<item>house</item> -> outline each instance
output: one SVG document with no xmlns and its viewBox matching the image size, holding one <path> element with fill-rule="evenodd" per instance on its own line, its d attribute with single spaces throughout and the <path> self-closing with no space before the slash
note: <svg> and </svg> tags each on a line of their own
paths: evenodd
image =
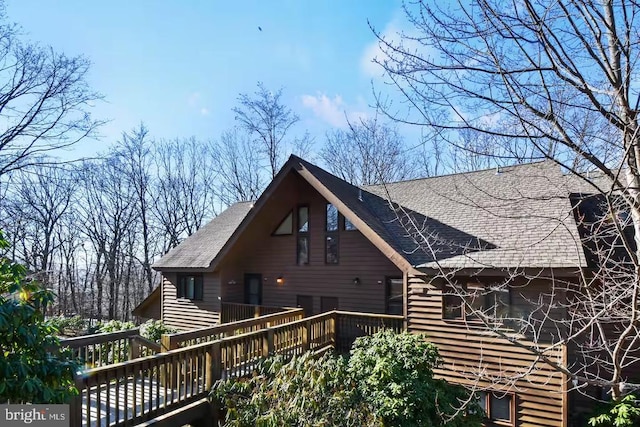
<svg viewBox="0 0 640 427">
<path fill-rule="evenodd" d="M 530 339 L 514 325 L 505 325 L 503 334 L 493 333 L 461 303 L 460 292 L 482 289 L 482 296 L 473 305 L 520 314 L 524 319 L 535 319 L 536 303 L 549 292 L 551 280 L 577 281 L 582 270 L 588 267 L 575 217 L 566 177 L 554 163 L 544 162 L 359 188 L 302 159 L 292 155 L 257 201 L 234 204 L 159 260 L 153 267 L 164 275 L 161 290 L 161 318 L 170 326 L 184 329 L 207 326 L 218 321 L 223 301 L 272 306 L 301 306 L 307 315 L 334 309 L 404 315 L 408 330 L 427 334 L 445 360 L 438 374 L 450 381 L 486 390 L 481 396 L 493 426 L 575 426 L 584 402 L 569 392 L 568 378 L 550 365 L 566 363 L 572 355 L 565 345 L 544 347 L 544 321 L 537 340 Z"/>
</svg>

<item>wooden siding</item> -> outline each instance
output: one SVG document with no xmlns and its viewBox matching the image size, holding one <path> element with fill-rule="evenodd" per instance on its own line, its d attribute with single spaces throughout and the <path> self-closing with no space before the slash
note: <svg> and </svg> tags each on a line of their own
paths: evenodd
<svg viewBox="0 0 640 427">
<path fill-rule="evenodd" d="M 313 295 L 315 314 L 321 310 L 321 297 L 337 297 L 340 310 L 348 310 L 377 313 L 385 313 L 385 280 L 387 276 L 402 277 L 402 272 L 358 231 L 344 231 L 341 225 L 338 237 L 339 253 L 339 264 L 331 265 L 325 264 L 325 228 L 326 200 L 305 181 L 294 173 L 286 177 L 231 250 L 221 266 L 222 301 L 244 302 L 244 275 L 248 273 L 261 274 L 263 279 L 263 305 L 278 306 L 296 306 L 296 295 Z M 298 205 L 308 205 L 310 217 L 309 237 L 310 241 L 309 265 L 296 265 L 296 220 L 293 235 L 273 236 L 272 233 L 291 210 L 296 211 Z M 276 285 L 276 277 L 284 277 L 284 284 Z M 360 284 L 354 284 L 355 277 L 359 278 Z"/>
<path fill-rule="evenodd" d="M 417 333 L 425 333 L 430 341 L 437 346 L 445 364 L 436 372 L 442 377 L 450 381 L 468 386 L 489 387 L 495 390 L 514 390 L 507 384 L 496 384 L 491 377 L 505 377 L 516 378 L 524 376 L 516 382 L 516 427 L 552 426 L 567 427 L 564 409 L 568 403 L 566 395 L 563 391 L 566 381 L 563 375 L 555 371 L 547 363 L 537 362 L 535 357 L 526 350 L 515 346 L 503 338 L 496 337 L 480 325 L 471 325 L 459 320 L 442 320 L 442 293 L 439 288 L 428 284 L 421 278 L 408 275 L 407 316 L 408 330 Z M 526 288 L 518 288 L 518 292 L 512 292 L 512 304 L 523 309 L 525 298 L 517 295 L 525 293 L 539 293 L 543 285 L 539 283 L 531 283 Z M 546 355 L 552 360 L 562 361 L 565 356 L 563 349 L 559 349 Z"/>
<path fill-rule="evenodd" d="M 219 322 L 220 303 L 218 298 L 220 294 L 220 286 L 219 275 L 216 273 L 203 273 L 203 300 L 199 301 L 176 298 L 177 292 L 176 284 L 177 278 L 177 273 L 166 273 L 163 279 L 162 300 L 162 319 L 166 325 L 183 330 L 210 326 Z"/>
</svg>

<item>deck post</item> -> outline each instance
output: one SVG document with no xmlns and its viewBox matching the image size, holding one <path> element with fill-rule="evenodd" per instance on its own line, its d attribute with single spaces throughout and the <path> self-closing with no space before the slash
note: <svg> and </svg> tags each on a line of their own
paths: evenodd
<svg viewBox="0 0 640 427">
<path fill-rule="evenodd" d="M 170 344 L 170 337 L 166 334 L 162 334 L 161 337 L 161 352 L 165 352 L 168 351 Z M 169 387 L 170 385 L 167 378 L 168 374 L 166 367 L 165 369 L 160 370 L 160 377 L 159 375 L 160 384 L 164 387 Z"/>
<path fill-rule="evenodd" d="M 309 342 L 309 338 L 311 334 L 310 327 L 311 329 L 311 322 L 307 320 L 307 321 L 304 322 L 304 326 L 302 332 L 302 351 L 304 352 L 308 351 L 310 347 Z"/>
<path fill-rule="evenodd" d="M 84 385 L 81 380 L 81 377 L 75 376 L 78 374 L 74 374 L 75 385 L 78 391 L 78 395 L 72 397 L 69 402 L 70 408 L 70 427 L 82 427 L 82 397 L 83 389 Z"/>
<path fill-rule="evenodd" d="M 205 365 L 205 390 L 210 390 L 213 385 L 213 357 L 214 359 L 213 350 L 213 344 L 207 348 L 206 354 Z"/>
<path fill-rule="evenodd" d="M 331 315 L 329 324 L 330 326 L 330 331 L 332 343 L 334 348 L 337 353 L 343 350 L 339 347 L 338 340 L 339 336 L 338 325 L 338 314 L 336 310 L 334 310 Z"/>
<path fill-rule="evenodd" d="M 205 388 L 209 390 L 213 387 L 214 383 L 221 378 L 222 367 L 221 364 L 221 346 L 219 341 L 215 341 L 207 348 L 206 359 L 206 379 Z"/>
<path fill-rule="evenodd" d="M 267 357 L 274 354 L 274 332 L 275 332 L 272 328 L 268 328 L 267 330 L 266 328 L 266 336 L 263 337 L 263 346 L 262 353 L 263 357 Z"/>
<path fill-rule="evenodd" d="M 140 345 L 137 340 L 136 337 L 129 337 L 128 339 L 129 343 L 128 360 L 132 360 L 140 357 Z"/>
<path fill-rule="evenodd" d="M 210 383 L 206 390 L 209 391 L 216 381 L 222 378 L 222 367 L 221 346 L 220 341 L 215 341 L 209 348 L 207 355 L 207 383 Z M 212 416 L 213 420 L 213 425 L 217 427 L 221 419 L 220 407 L 214 399 L 211 403 Z"/>
</svg>

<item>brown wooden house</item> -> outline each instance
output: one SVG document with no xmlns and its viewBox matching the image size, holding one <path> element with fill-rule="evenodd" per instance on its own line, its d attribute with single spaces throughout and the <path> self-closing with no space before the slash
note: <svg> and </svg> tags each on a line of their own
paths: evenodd
<svg viewBox="0 0 640 427">
<path fill-rule="evenodd" d="M 482 323 L 470 317 L 447 287 L 453 281 L 466 287 L 485 286 L 514 277 L 507 287 L 490 296 L 495 304 L 516 312 L 531 313 L 532 303 L 549 288 L 549 277 L 577 280 L 579 271 L 587 266 L 573 214 L 565 177 L 555 165 L 546 162 L 395 183 L 384 186 L 356 187 L 293 155 L 256 202 L 236 203 L 160 259 L 153 267 L 162 272 L 161 317 L 168 325 L 185 329 L 211 325 L 219 320 L 222 301 L 272 306 L 301 306 L 307 315 L 333 309 L 405 315 L 408 331 L 426 333 L 445 359 L 439 374 L 447 380 L 488 390 L 481 395 L 493 426 L 570 426 L 578 407 L 568 391 L 567 378 L 538 357 L 510 343 L 508 330 L 503 336 L 490 333 Z M 544 355 L 547 361 L 566 362 L 570 356 L 565 346 L 558 346 Z M 535 279 L 523 281 L 512 272 L 528 270 Z M 512 378 L 507 383 L 497 378 Z"/>
</svg>

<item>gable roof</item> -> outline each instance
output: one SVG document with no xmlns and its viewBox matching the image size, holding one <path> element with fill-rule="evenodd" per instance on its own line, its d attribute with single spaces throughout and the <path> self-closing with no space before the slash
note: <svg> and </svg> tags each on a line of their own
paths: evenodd
<svg viewBox="0 0 640 427">
<path fill-rule="evenodd" d="M 149 319 L 153 319 L 160 320 L 161 315 L 160 311 L 161 295 L 161 286 L 157 286 L 149 295 L 132 310 L 132 314 L 136 316 Z"/>
<path fill-rule="evenodd" d="M 549 161 L 503 168 L 497 174 L 495 169 L 407 181 L 359 188 L 302 159 L 292 155 L 252 208 L 249 202 L 233 205 L 154 264 L 155 269 L 213 269 L 222 258 L 288 173 L 296 172 L 358 228 L 374 245 L 403 271 L 426 268 L 451 268 L 578 267 L 587 266 L 573 214 L 566 180 L 557 166 Z"/>
<path fill-rule="evenodd" d="M 151 267 L 158 270 L 181 269 L 206 269 L 216 257 L 250 211 L 253 206 L 253 202 L 240 202 L 232 205 L 208 223 L 171 250 Z"/>
</svg>

